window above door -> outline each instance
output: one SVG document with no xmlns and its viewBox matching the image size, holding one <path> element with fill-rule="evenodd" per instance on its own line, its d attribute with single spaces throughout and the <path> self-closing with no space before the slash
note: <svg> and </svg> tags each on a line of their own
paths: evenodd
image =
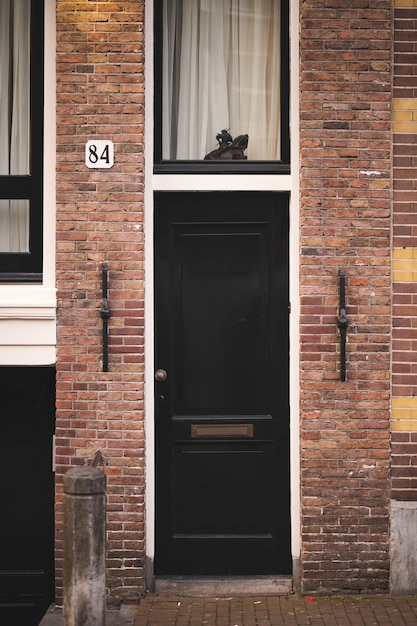
<svg viewBox="0 0 417 626">
<path fill-rule="evenodd" d="M 44 14 L 43 3 L 35 0 L 1 0 L 0 5 L 0 218 L 0 282 L 13 281 L 38 282 L 42 280 L 43 147 L 43 46 Z"/>
<path fill-rule="evenodd" d="M 155 0 L 155 173 L 289 173 L 289 46 L 288 0 L 164 0 Z"/>
</svg>

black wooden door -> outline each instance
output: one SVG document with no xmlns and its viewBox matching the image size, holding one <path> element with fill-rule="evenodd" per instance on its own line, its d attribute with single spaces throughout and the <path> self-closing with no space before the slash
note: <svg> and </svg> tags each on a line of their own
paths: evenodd
<svg viewBox="0 0 417 626">
<path fill-rule="evenodd" d="M 0 624 L 15 624 L 21 626 L 37 626 L 54 598 L 53 520 L 54 485 L 52 467 L 52 438 L 54 427 L 54 409 L 55 401 L 54 368 L 21 367 L 9 368 L 1 367 L 0 371 L 1 409 L 2 422 L 0 444 L 0 499 L 1 503 L 0 526 Z"/>
<path fill-rule="evenodd" d="M 155 200 L 156 368 L 156 546 L 155 571 L 157 575 L 215 575 L 290 574 L 288 346 L 288 199 L 286 193 L 217 193 L 159 193 Z"/>
</svg>

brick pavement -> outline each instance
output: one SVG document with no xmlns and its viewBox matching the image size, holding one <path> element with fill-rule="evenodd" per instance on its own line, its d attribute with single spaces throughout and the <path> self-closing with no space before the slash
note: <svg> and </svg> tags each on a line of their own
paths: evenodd
<svg viewBox="0 0 417 626">
<path fill-rule="evenodd" d="M 295 594 L 290 596 L 224 597 L 213 598 L 178 596 L 173 597 L 150 595 L 142 600 L 136 611 L 134 626 L 330 626 L 417 626 L 417 595 L 409 596 L 347 596 L 305 597 Z"/>
</svg>

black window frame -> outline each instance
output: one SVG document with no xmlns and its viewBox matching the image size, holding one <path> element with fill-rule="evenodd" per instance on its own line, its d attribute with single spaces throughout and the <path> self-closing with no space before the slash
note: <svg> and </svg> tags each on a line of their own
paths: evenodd
<svg viewBox="0 0 417 626">
<path fill-rule="evenodd" d="M 30 5 L 31 14 L 30 29 L 30 150 L 29 158 L 30 168 L 29 175 L 0 175 L 0 199 L 27 199 L 29 203 L 29 252 L 21 253 L 0 252 L 0 282 L 42 282 L 43 246 L 43 177 L 44 135 L 44 0 L 31 0 Z"/>
<path fill-rule="evenodd" d="M 289 67 L 289 0 L 281 0 L 281 91 L 281 161 L 225 161 L 183 160 L 166 160 L 162 158 L 162 69 L 163 27 L 162 18 L 163 0 L 154 0 L 154 166 L 153 170 L 155 174 L 165 174 L 180 173 L 191 174 L 195 173 L 204 174 L 234 173 L 253 174 L 290 174 L 290 168 L 289 98 L 290 92 Z"/>
</svg>

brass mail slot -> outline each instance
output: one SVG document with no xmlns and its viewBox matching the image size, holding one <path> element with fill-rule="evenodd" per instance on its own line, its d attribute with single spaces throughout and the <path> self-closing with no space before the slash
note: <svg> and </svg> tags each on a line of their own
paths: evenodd
<svg viewBox="0 0 417 626">
<path fill-rule="evenodd" d="M 191 438 L 208 438 L 210 437 L 221 438 L 240 437 L 253 438 L 253 424 L 195 424 L 191 426 Z"/>
</svg>

